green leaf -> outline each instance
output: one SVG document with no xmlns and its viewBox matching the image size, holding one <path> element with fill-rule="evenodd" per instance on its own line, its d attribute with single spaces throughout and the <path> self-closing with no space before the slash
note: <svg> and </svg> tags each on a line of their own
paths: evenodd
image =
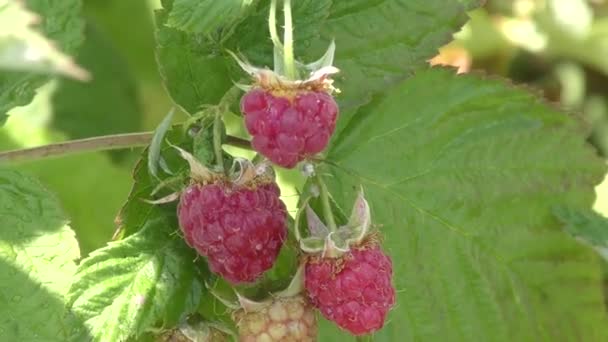
<svg viewBox="0 0 608 342">
<path fill-rule="evenodd" d="M 162 181 L 165 181 L 167 186 L 164 192 L 157 194 L 156 198 L 160 198 L 173 192 L 181 191 L 189 180 L 189 178 L 178 177 L 189 171 L 189 165 L 176 152 L 173 146 L 169 146 L 167 142 L 180 147 L 184 147 L 193 141 L 185 135 L 181 126 L 174 126 L 166 133 L 166 138 L 160 148 L 160 155 L 170 169 L 175 172 L 178 176 L 171 179 L 164 179 L 160 182 L 149 173 L 148 167 L 148 150 L 146 149 L 142 154 L 140 159 L 136 164 L 133 171 L 133 184 L 127 200 L 120 210 L 117 219 L 117 229 L 114 235 L 114 240 L 132 235 L 144 227 L 146 223 L 156 210 L 164 210 L 166 214 L 173 214 L 176 212 L 175 205 L 164 205 L 162 206 L 154 205 L 144 201 L 152 198 L 152 194 Z"/>
<path fill-rule="evenodd" d="M 38 181 L 15 171 L 0 169 L 0 213 L 2 230 L 0 236 L 0 341 L 65 341 L 68 333 L 64 319 L 65 309 L 62 301 L 76 268 L 74 261 L 79 257 L 78 243 L 56 198 L 41 186 Z"/>
<path fill-rule="evenodd" d="M 157 10 L 156 17 L 157 28 L 156 32 L 157 44 L 157 56 L 160 72 L 163 78 L 166 88 L 174 102 L 190 114 L 195 114 L 203 104 L 217 104 L 222 97 L 232 86 L 232 81 L 229 77 L 226 61 L 227 57 L 223 56 L 220 48 L 212 42 L 201 36 L 184 32 L 167 26 L 168 14 L 171 10 L 172 1 L 164 1 L 164 10 Z"/>
<path fill-rule="evenodd" d="M 142 129 L 143 116 L 136 82 L 125 60 L 106 37 L 101 34 L 94 24 L 89 22 L 85 31 L 86 39 L 81 49 L 77 61 L 91 72 L 93 77 L 90 82 L 85 83 L 68 80 L 61 80 L 52 98 L 54 114 L 53 126 L 64 132 L 71 138 L 82 138 L 100 135 L 133 132 Z"/>
<path fill-rule="evenodd" d="M 83 24 L 79 16 L 81 5 L 81 0 L 50 1 L 44 0 L 27 0 L 27 7 L 44 18 L 39 28 L 46 37 L 55 42 L 56 46 L 62 51 L 68 54 L 73 54 L 83 39 L 82 34 Z M 5 121 L 7 111 L 14 107 L 28 104 L 34 96 L 36 89 L 48 81 L 51 77 L 32 73 L 10 72 L 2 72 L 0 75 L 0 125 Z M 3 18 L 0 21 L 5 22 Z"/>
<path fill-rule="evenodd" d="M 606 340 L 608 323 L 601 288 L 601 276 L 597 258 L 561 230 L 551 213 L 551 206 L 560 204 L 590 207 L 594 198 L 594 186 L 602 180 L 606 167 L 585 142 L 585 134 L 576 120 L 547 106 L 530 94 L 496 80 L 482 80 L 473 76 L 457 76 L 448 70 L 435 68 L 421 71 L 361 109 L 336 140 L 327 157 L 328 185 L 337 204 L 347 213 L 362 185 L 371 207 L 373 221 L 385 237 L 384 248 L 392 256 L 398 300 L 385 327 L 373 336 L 376 341 L 444 340 L 449 341 L 503 341 Z M 321 340 L 341 340 L 329 331 L 322 330 Z"/>
<path fill-rule="evenodd" d="M 50 190 L 57 195 L 70 220 L 79 242 L 82 256 L 86 256 L 91 250 L 104 246 L 112 235 L 115 217 L 128 193 L 131 184 L 129 171 L 112 162 L 106 153 L 97 152 L 71 155 L 58 158 L 44 159 L 13 164 L 9 168 L 35 176 Z M 37 90 L 37 95 L 29 105 L 11 110 L 11 119 L 0 131 L 0 149 L 7 150 L 29 147 L 65 140 L 65 136 L 45 127 L 53 115 L 50 104 L 50 99 L 57 82 L 52 82 Z"/>
<path fill-rule="evenodd" d="M 179 29 L 180 30 L 200 34 L 210 34 L 217 30 L 228 27 L 240 18 L 254 2 L 254 0 L 225 0 L 221 1 L 207 0 L 175 0 L 173 7 L 167 22 L 167 26 Z"/>
<path fill-rule="evenodd" d="M 465 7 L 468 10 L 472 10 L 485 4 L 485 0 L 459 0 Z"/>
<path fill-rule="evenodd" d="M 326 48 L 331 40 L 335 40 L 337 47 L 334 65 L 342 71 L 336 77 L 336 85 L 341 91 L 337 98 L 343 111 L 336 131 L 339 132 L 348 122 L 354 114 L 346 111 L 370 101 L 372 95 L 378 92 L 383 92 L 389 85 L 394 84 L 410 76 L 416 70 L 425 67 L 429 59 L 438 53 L 438 48 L 449 42 L 453 33 L 457 32 L 467 19 L 465 9 L 458 0 L 357 0 L 353 1 L 334 1 L 330 15 L 321 30 L 322 39 L 312 51 Z"/>
<path fill-rule="evenodd" d="M 589 209 L 584 210 L 567 207 L 558 207 L 554 209 L 554 213 L 557 217 L 564 225 L 564 230 L 580 241 L 594 248 L 604 259 L 608 261 L 608 218 L 605 217 Z"/>
<path fill-rule="evenodd" d="M 82 80 L 89 78 L 88 73 L 74 63 L 71 57 L 64 54 L 55 47 L 52 42 L 48 40 L 36 30 L 35 25 L 39 20 L 39 16 L 29 11 L 21 1 L 0 0 L 0 69 L 15 71 L 30 71 L 45 74 L 60 74 Z"/>
<path fill-rule="evenodd" d="M 150 14 L 151 8 L 155 5 L 154 1 L 95 0 L 88 0 L 83 2 L 83 11 L 85 16 L 96 23 L 103 36 L 108 37 L 119 52 L 123 55 L 131 69 L 139 80 L 147 84 L 151 82 L 157 83 L 160 79 L 154 54 L 155 47 L 153 18 Z M 138 30 L 130 30 L 129 34 L 125 34 L 125 23 Z"/>
<path fill-rule="evenodd" d="M 176 232 L 175 217 L 168 217 L 159 213 L 148 220 L 141 230 L 123 240 L 111 243 L 106 247 L 92 253 L 78 268 L 75 280 L 69 292 L 69 305 L 76 316 L 85 322 L 88 331 L 80 331 L 75 340 L 81 340 L 82 333 L 89 333 L 95 341 L 122 341 L 131 336 L 138 336 L 157 325 L 170 326 L 174 325 L 186 315 L 195 311 L 204 288 L 199 279 L 198 271 L 193 265 L 195 255 Z"/>
<path fill-rule="evenodd" d="M 104 245 L 111 238 L 114 228 L 114 222 L 116 215 L 129 191 L 130 181 L 130 175 L 128 170 L 113 163 L 108 156 L 101 153 L 92 153 L 88 154 L 70 156 L 58 159 L 41 160 L 12 167 L 17 170 L 27 172 L 36 176 L 51 190 L 56 193 L 66 211 L 70 216 L 73 228 L 76 232 L 80 244 L 82 256 L 86 255 L 91 251 Z"/>
</svg>

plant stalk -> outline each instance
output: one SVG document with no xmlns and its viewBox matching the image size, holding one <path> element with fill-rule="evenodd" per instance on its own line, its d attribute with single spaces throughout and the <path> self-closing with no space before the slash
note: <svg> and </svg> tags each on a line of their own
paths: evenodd
<svg viewBox="0 0 608 342">
<path fill-rule="evenodd" d="M 326 185 L 323 180 L 321 176 L 317 173 L 315 177 L 316 178 L 316 182 L 319 188 L 321 202 L 323 209 L 325 220 L 328 227 L 331 232 L 336 232 L 337 228 L 331 207 L 329 196 L 329 192 Z"/>
<path fill-rule="evenodd" d="M 278 33 L 276 27 L 276 4 L 277 0 L 272 0 L 270 6 L 269 21 L 268 19 L 269 27 L 269 31 L 271 38 L 272 41 L 275 46 L 281 48 L 282 44 L 279 38 Z"/>
<path fill-rule="evenodd" d="M 284 46 L 284 63 L 286 74 L 289 79 L 294 80 L 297 78 L 297 74 L 295 66 L 294 52 L 293 45 L 293 28 L 291 6 L 291 0 L 284 0 L 284 5 L 283 9 L 284 13 L 284 40 L 283 38 Z"/>
<path fill-rule="evenodd" d="M 223 154 L 222 143 L 222 124 L 221 113 L 218 109 L 215 114 L 214 124 L 213 131 L 213 146 L 218 167 L 222 170 L 223 173 L 226 173 L 227 171 L 224 166 Z"/>
<path fill-rule="evenodd" d="M 150 142 L 155 132 L 140 132 L 138 133 L 131 133 L 101 136 L 55 143 L 37 147 L 5 151 L 0 153 L 0 163 L 17 163 L 54 157 L 58 157 L 81 153 L 86 153 L 113 150 L 134 148 L 147 146 Z M 252 149 L 249 141 L 247 140 L 232 136 L 227 136 L 225 144 L 249 150 Z"/>
</svg>

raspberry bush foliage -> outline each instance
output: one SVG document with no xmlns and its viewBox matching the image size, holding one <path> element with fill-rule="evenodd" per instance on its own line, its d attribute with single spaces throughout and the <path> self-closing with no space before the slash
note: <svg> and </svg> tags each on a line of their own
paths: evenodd
<svg viewBox="0 0 608 342">
<path fill-rule="evenodd" d="M 154 14 L 154 51 L 137 48 L 120 57 L 99 36 L 121 26 L 123 35 L 138 29 L 127 21 L 112 23 L 109 13 L 124 13 L 124 3 L 104 6 L 84 1 L 48 2 L 31 0 L 0 3 L 0 122 L 38 111 L 44 102 L 61 118 L 61 108 L 72 108 L 83 116 L 96 94 L 105 103 L 94 111 L 111 110 L 112 98 L 119 98 L 120 108 L 94 126 L 106 133 L 111 119 L 127 130 L 140 118 L 138 98 L 113 86 L 117 80 L 97 72 L 105 69 L 94 62 L 97 49 L 122 68 L 161 82 L 172 103 L 161 110 L 170 114 L 151 123 L 155 132 L 137 135 L 131 143 L 95 145 L 95 149 L 138 146 L 136 161 L 127 153 L 59 158 L 51 162 L 70 165 L 70 172 L 55 178 L 46 174 L 52 164 L 16 165 L 0 160 L 0 341 L 358 341 L 608 341 L 608 320 L 599 253 L 605 257 L 606 220 L 589 211 L 595 198 L 594 189 L 607 171 L 604 163 L 587 143 L 588 128 L 577 115 L 563 112 L 523 86 L 479 73 L 460 74 L 448 67 L 430 67 L 427 61 L 468 21 L 468 11 L 483 5 L 474 0 L 232 0 L 163 0 Z M 131 182 L 122 182 L 120 164 L 134 164 Z M 90 215 L 95 239 L 78 225 Z M 62 120 L 55 127 L 69 127 L 68 136 L 80 136 L 77 127 Z M 18 14 L 31 21 L 12 26 L 2 24 Z M 133 65 L 134 57 L 145 50 L 149 64 Z M 82 208 L 80 217 L 69 217 L 65 208 Z M 43 59 L 25 63 L 34 50 Z M 112 207 L 112 196 L 120 197 L 121 208 Z M 58 184 L 67 184 L 71 192 L 62 193 Z M 134 87 L 127 73 L 118 76 Z M 88 78 L 91 88 L 77 87 Z"/>
</svg>

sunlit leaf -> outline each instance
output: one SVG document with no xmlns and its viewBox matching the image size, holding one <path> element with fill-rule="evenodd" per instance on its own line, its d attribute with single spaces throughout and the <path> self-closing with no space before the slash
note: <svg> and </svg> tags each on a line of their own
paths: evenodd
<svg viewBox="0 0 608 342">
<path fill-rule="evenodd" d="M 79 256 L 78 245 L 74 233 L 68 225 L 68 221 L 55 196 L 44 189 L 38 181 L 15 171 L 0 169 L 0 279 L 0 341 L 65 341 L 69 333 L 65 318 L 64 297 L 76 268 L 75 261 Z"/>
<path fill-rule="evenodd" d="M 343 211 L 350 207 L 361 185 L 372 210 L 372 219 L 385 237 L 383 246 L 393 259 L 398 300 L 385 328 L 374 335 L 374 341 L 417 340 L 487 341 L 603 340 L 607 338 L 607 320 L 601 288 L 601 276 L 596 257 L 563 232 L 551 213 L 552 206 L 559 203 L 590 207 L 594 197 L 593 187 L 604 177 L 605 165 L 585 143 L 585 136 L 578 122 L 540 102 L 533 95 L 495 80 L 483 80 L 473 76 L 456 76 L 450 70 L 430 69 L 418 73 L 362 108 L 340 135 L 327 157 L 328 185 L 334 198 Z M 337 340 L 337 335 L 323 329 L 320 340 Z"/>
</svg>

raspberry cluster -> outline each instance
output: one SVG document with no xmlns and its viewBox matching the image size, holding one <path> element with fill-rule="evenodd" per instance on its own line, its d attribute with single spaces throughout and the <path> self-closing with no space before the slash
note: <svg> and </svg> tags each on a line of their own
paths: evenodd
<svg viewBox="0 0 608 342">
<path fill-rule="evenodd" d="M 304 268 L 300 268 L 288 289 L 265 302 L 257 303 L 239 297 L 240 309 L 234 315 L 241 341 L 315 341 L 317 328 L 313 308 L 318 309 L 326 318 L 354 335 L 370 334 L 382 328 L 389 312 L 395 303 L 392 262 L 369 232 L 371 221 L 369 207 L 361 192 L 355 204 L 351 218 L 345 226 L 337 227 L 331 216 L 331 204 L 323 203 L 331 229 L 324 227 L 320 219 L 307 216 L 311 236 L 300 240 L 301 249 L 306 253 Z M 251 184 L 238 184 L 223 180 L 206 181 L 204 176 L 198 179 L 182 193 L 178 210 L 180 225 L 188 244 L 207 258 L 211 271 L 221 275 L 232 284 L 253 282 L 273 266 L 287 235 L 285 206 L 279 198 L 280 192 L 275 182 L 254 180 Z M 335 130 L 339 112 L 338 106 L 332 95 L 334 89 L 330 76 L 338 71 L 332 64 L 335 47 L 332 43 L 323 57 L 315 63 L 304 65 L 302 70 L 290 70 L 284 75 L 265 68 L 254 67 L 234 56 L 237 62 L 254 79 L 240 103 L 246 129 L 252 137 L 251 146 L 272 163 L 285 168 L 292 168 L 305 159 L 311 160 L 326 148 Z M 295 68 L 297 64 L 287 58 L 274 68 L 281 72 L 286 68 Z M 221 146 L 216 146 L 216 159 L 221 159 Z M 306 80 L 297 79 L 305 71 L 310 72 Z"/>
</svg>

